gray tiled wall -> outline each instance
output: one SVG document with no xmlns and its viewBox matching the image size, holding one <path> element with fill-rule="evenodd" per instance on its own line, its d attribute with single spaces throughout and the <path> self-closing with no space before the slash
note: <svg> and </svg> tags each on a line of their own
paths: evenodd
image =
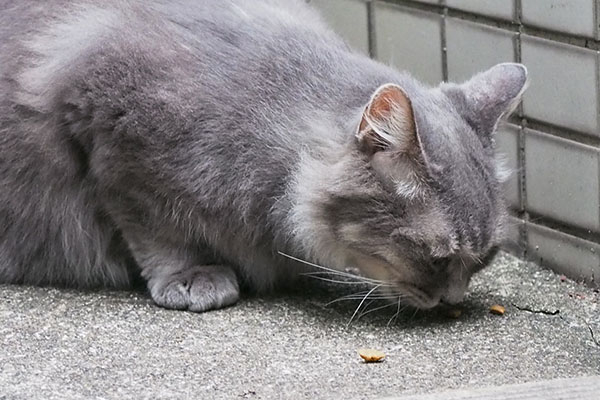
<svg viewBox="0 0 600 400">
<path fill-rule="evenodd" d="M 599 136 L 598 119 L 598 51 L 566 44 L 528 35 L 521 35 L 521 54 L 522 62 L 526 64 L 530 72 L 530 85 L 523 99 L 523 108 L 525 115 L 533 119 L 550 123 L 562 127 L 576 130 L 590 135 Z"/>
<path fill-rule="evenodd" d="M 491 17 L 495 17 L 501 19 L 512 20 L 515 16 L 515 5 L 513 0 L 446 0 L 447 6 L 456 9 Z"/>
<path fill-rule="evenodd" d="M 435 84 L 443 80 L 442 31 L 443 17 L 437 13 L 425 12 L 381 2 L 375 2 L 373 9 L 373 32 L 376 38 L 376 48 L 374 52 L 378 59 L 402 69 L 413 71 L 415 76 L 428 83 Z"/>
<path fill-rule="evenodd" d="M 518 34 L 516 33 L 485 25 L 468 21 L 458 18 L 449 17 L 446 21 L 446 37 L 448 80 L 459 82 L 466 80 L 474 74 L 501 62 L 515 62 L 515 45 Z M 490 43 L 495 43 L 491 47 Z"/>
<path fill-rule="evenodd" d="M 421 80 L 434 84 L 444 80 L 463 81 L 473 74 L 500 62 L 513 61 L 525 63 L 530 73 L 530 85 L 521 105 L 507 124 L 499 129 L 497 136 L 498 151 L 503 153 L 507 165 L 516 172 L 504 187 L 512 212 L 506 249 L 573 277 L 600 285 L 600 0 L 306 0 L 315 4 L 338 32 L 358 49 L 400 69 L 406 69 Z"/>
<path fill-rule="evenodd" d="M 597 21 L 594 12 L 595 4 L 595 0 L 525 0 L 520 2 L 522 3 L 522 20 L 524 24 L 547 29 L 563 32 L 574 35 L 578 35 L 590 37 L 597 37 Z"/>
<path fill-rule="evenodd" d="M 319 9 L 321 13 L 329 22 L 332 28 L 339 34 L 344 37 L 349 44 L 366 54 L 369 54 L 368 12 L 368 4 L 363 0 L 311 0 L 311 3 Z"/>
</svg>

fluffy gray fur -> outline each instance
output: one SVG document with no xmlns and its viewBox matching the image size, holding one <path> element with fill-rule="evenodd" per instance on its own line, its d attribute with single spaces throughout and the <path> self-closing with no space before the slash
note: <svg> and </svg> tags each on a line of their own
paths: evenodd
<svg viewBox="0 0 600 400">
<path fill-rule="evenodd" d="M 424 309 L 442 301 L 459 302 L 472 274 L 483 265 L 481 261 L 501 242 L 506 217 L 499 170 L 494 155 L 493 133 L 499 120 L 518 100 L 526 83 L 526 70 L 518 64 L 501 64 L 463 84 L 443 84 L 432 89 L 404 74 L 353 51 L 301 0 L 48 0 L 44 1 L 0 0 L 0 282 L 79 287 L 128 287 L 140 271 L 155 302 L 164 307 L 202 311 L 232 304 L 239 298 L 239 281 L 258 291 L 293 281 L 301 265 L 282 256 L 281 252 L 338 270 L 355 264 L 392 296 Z M 396 118 L 369 132 L 380 147 L 367 147 L 357 132 L 366 108 L 380 86 L 392 83 L 408 97 L 411 107 L 394 111 Z M 417 132 L 407 132 L 401 122 L 410 116 Z"/>
</svg>

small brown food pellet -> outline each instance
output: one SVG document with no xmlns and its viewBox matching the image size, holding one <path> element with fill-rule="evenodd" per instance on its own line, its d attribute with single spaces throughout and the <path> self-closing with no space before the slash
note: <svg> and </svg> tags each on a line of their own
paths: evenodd
<svg viewBox="0 0 600 400">
<path fill-rule="evenodd" d="M 359 349 L 358 352 L 361 358 L 363 358 L 366 363 L 371 363 L 378 362 L 384 359 L 386 355 L 382 352 L 377 350 L 371 349 Z"/>
<path fill-rule="evenodd" d="M 490 313 L 497 315 L 504 315 L 505 311 L 505 307 L 504 307 L 501 305 L 495 304 L 497 305 L 492 305 L 490 308 Z"/>
<path fill-rule="evenodd" d="M 446 315 L 450 318 L 456 319 L 460 317 L 462 314 L 462 310 L 460 309 L 449 309 L 448 311 L 447 309 Z"/>
</svg>

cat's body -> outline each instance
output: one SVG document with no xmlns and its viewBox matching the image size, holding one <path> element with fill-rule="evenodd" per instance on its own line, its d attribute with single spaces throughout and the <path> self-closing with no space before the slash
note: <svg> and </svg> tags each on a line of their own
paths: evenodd
<svg viewBox="0 0 600 400">
<path fill-rule="evenodd" d="M 526 80 L 523 69 L 509 64 L 481 80 L 493 85 L 502 75 L 510 81 L 491 109 L 472 111 L 466 87 L 448 85 L 445 90 L 425 88 L 412 78 L 351 51 L 303 2 L 290 0 L 165 1 L 0 0 L 0 282 L 95 287 L 127 287 L 139 268 L 157 304 L 200 311 L 233 303 L 239 295 L 238 276 L 252 288 L 265 289 L 294 278 L 297 265 L 280 255 L 279 251 L 339 269 L 354 261 L 366 274 L 389 283 L 398 279 L 390 266 L 400 270 L 400 286 L 414 279 L 434 282 L 430 300 L 408 298 L 418 307 L 429 307 L 448 294 L 455 278 L 449 271 L 439 275 L 427 265 L 421 273 L 414 268 L 420 256 L 428 264 L 462 255 L 482 257 L 499 242 L 504 209 L 490 137 L 499 117 L 519 95 Z M 407 112 L 414 119 L 420 135 L 401 118 L 392 121 L 381 116 L 389 111 Z M 457 284 L 463 290 L 474 267 L 468 267 Z M 405 288 L 394 288 L 394 296 L 407 295 Z"/>
</svg>

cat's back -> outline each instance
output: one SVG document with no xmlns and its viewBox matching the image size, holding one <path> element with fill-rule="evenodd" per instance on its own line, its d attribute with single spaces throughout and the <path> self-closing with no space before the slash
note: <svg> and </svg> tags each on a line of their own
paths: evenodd
<svg viewBox="0 0 600 400">
<path fill-rule="evenodd" d="M 21 64 L 27 56 L 27 42 L 37 34 L 44 30 L 52 21 L 56 21 L 68 9 L 75 4 L 75 0 L 51 0 L 47 1 L 39 0 L 26 1 L 12 0 L 0 0 L 0 74 L 6 74 L 9 69 L 17 64 Z"/>
<path fill-rule="evenodd" d="M 217 2 L 206 0 L 199 1 L 189 0 L 63 0 L 33 1 L 1 0 L 0 5 L 0 59 L 9 60 L 20 50 L 19 56 L 23 58 L 25 49 L 42 37 L 60 39 L 60 35 L 71 35 L 70 40 L 91 39 L 108 39 L 110 35 L 102 35 L 102 29 L 107 28 L 117 35 L 124 34 L 133 40 L 140 40 L 142 26 L 145 31 L 159 31 L 167 36 L 178 35 L 179 40 L 190 40 L 185 44 L 200 48 L 217 44 L 223 47 L 237 47 L 246 51 L 252 50 L 254 46 L 267 50 L 277 47 L 280 34 L 308 33 L 330 41 L 335 38 L 316 13 L 301 0 L 224 0 Z M 242 41 L 243 36 L 252 40 Z"/>
<path fill-rule="evenodd" d="M 101 68 L 100 60 L 134 69 L 135 56 L 143 58 L 148 68 L 171 70 L 165 80 L 174 81 L 177 70 L 183 78 L 196 79 L 195 84 L 207 84 L 207 92 L 216 86 L 231 91 L 256 87 L 266 88 L 267 93 L 252 93 L 258 96 L 267 96 L 277 88 L 279 93 L 300 91 L 308 96 L 328 90 L 324 83 L 345 73 L 359 79 L 362 72 L 351 67 L 345 57 L 352 52 L 323 22 L 317 13 L 302 0 L 223 0 L 218 2 L 206 0 L 68 0 L 30 1 L 2 0 L 0 4 L 0 75 L 6 83 L 19 81 L 24 92 L 37 93 L 44 90 L 47 83 L 70 79 L 91 65 Z"/>
</svg>

